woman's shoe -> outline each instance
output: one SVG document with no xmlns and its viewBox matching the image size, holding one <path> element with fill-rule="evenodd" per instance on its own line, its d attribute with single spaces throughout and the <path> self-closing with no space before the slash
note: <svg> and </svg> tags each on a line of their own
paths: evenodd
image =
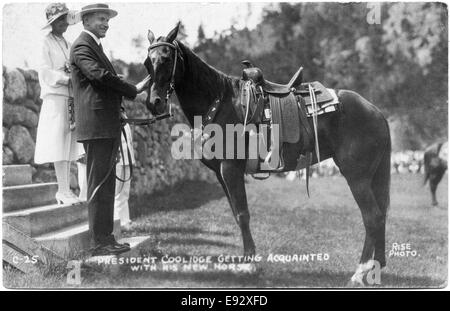
<svg viewBox="0 0 450 311">
<path fill-rule="evenodd" d="M 70 191 L 68 192 L 57 192 L 55 196 L 55 198 L 58 204 L 74 204 L 82 202 L 80 201 L 76 195 Z"/>
</svg>

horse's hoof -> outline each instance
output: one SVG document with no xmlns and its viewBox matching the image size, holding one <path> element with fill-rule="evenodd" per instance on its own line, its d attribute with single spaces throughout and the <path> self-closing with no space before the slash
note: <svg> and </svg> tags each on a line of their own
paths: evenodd
<svg viewBox="0 0 450 311">
<path fill-rule="evenodd" d="M 355 272 L 355 273 L 351 278 L 349 282 L 347 283 L 347 287 L 365 287 L 365 284 L 364 279 L 366 278 L 367 272 L 368 271 L 363 271 L 359 270 L 360 268 L 357 269 L 360 271 Z"/>
<path fill-rule="evenodd" d="M 346 287 L 355 288 L 363 288 L 365 287 L 364 283 L 360 283 L 359 281 L 353 280 L 349 280 L 346 286 Z"/>
</svg>

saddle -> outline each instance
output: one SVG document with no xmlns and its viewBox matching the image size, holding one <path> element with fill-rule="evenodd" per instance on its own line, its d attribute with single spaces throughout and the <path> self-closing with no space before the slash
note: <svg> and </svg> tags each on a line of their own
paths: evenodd
<svg viewBox="0 0 450 311">
<path fill-rule="evenodd" d="M 242 80 L 247 82 L 244 88 L 248 94 L 253 94 L 253 100 L 247 100 L 249 107 L 243 107 L 253 112 L 251 118 L 245 118 L 244 123 L 260 123 L 262 118 L 258 118 L 262 111 L 267 114 L 267 109 L 261 108 L 264 104 L 269 107 L 270 124 L 279 124 L 279 131 L 278 135 L 279 149 L 275 149 L 269 134 L 266 140 L 270 146 L 271 152 L 277 152 L 280 160 L 276 166 L 267 166 L 265 162 L 253 161 L 249 160 L 247 166 L 247 173 L 276 172 L 281 172 L 308 167 L 310 159 L 305 160 L 305 155 L 311 156 L 314 147 L 315 137 L 308 118 L 328 112 L 336 111 L 338 100 L 334 90 L 327 90 L 319 81 L 303 83 L 303 67 L 300 67 L 287 84 L 279 84 L 266 80 L 261 69 L 253 66 L 249 61 L 243 61 L 244 67 L 242 74 Z"/>
<path fill-rule="evenodd" d="M 265 80 L 262 72 L 259 68 L 255 67 L 248 61 L 244 60 L 242 63 L 247 67 L 243 69 L 243 80 L 252 80 L 257 86 L 260 85 L 265 92 L 271 94 L 287 95 L 298 86 L 302 83 L 303 75 L 303 67 L 300 67 L 298 70 L 287 84 L 280 84 Z"/>
<path fill-rule="evenodd" d="M 311 85 L 313 89 L 317 104 L 321 106 L 326 103 L 328 103 L 336 99 L 334 95 L 330 90 L 326 88 L 318 81 L 308 82 L 303 83 L 303 67 L 300 67 L 287 84 L 280 84 L 269 81 L 265 79 L 262 71 L 258 67 L 254 67 L 248 60 L 244 60 L 242 63 L 247 67 L 243 69 L 242 80 L 252 80 L 256 86 L 261 86 L 263 91 L 268 94 L 282 96 L 291 93 L 302 96 L 306 101 L 305 106 L 311 106 L 311 99 L 309 89 L 309 85 Z"/>
</svg>

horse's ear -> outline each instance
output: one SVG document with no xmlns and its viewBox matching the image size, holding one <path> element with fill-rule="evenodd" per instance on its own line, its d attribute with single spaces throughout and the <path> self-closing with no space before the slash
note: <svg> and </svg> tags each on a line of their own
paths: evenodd
<svg viewBox="0 0 450 311">
<path fill-rule="evenodd" d="M 176 38 L 177 37 L 180 25 L 180 22 L 178 22 L 174 29 L 171 30 L 167 36 L 167 42 L 173 42 Z"/>
<path fill-rule="evenodd" d="M 150 30 L 148 30 L 148 34 L 147 37 L 149 41 L 150 44 L 152 44 L 155 39 L 155 37 L 154 33 Z"/>
</svg>

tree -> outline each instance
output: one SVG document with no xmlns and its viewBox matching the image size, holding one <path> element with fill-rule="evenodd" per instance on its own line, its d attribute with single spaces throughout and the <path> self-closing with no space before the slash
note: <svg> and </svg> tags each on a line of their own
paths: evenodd
<svg viewBox="0 0 450 311">
<path fill-rule="evenodd" d="M 197 35 L 197 45 L 200 45 L 205 44 L 206 40 L 206 36 L 204 32 L 203 25 L 204 24 L 200 24 L 198 28 Z"/>
<path fill-rule="evenodd" d="M 300 65 L 305 66 L 304 77 L 306 81 L 318 80 L 329 87 L 355 90 L 384 111 L 386 115 L 394 118 L 400 116 L 416 129 L 418 136 L 413 138 L 414 144 L 407 142 L 412 146 L 422 145 L 437 138 L 447 136 L 448 61 L 447 6 L 439 3 L 384 3 L 380 6 L 381 24 L 369 24 L 366 17 L 370 9 L 365 3 L 299 3 L 293 4 L 281 3 L 275 6 L 267 7 L 263 14 L 261 23 L 251 30 L 246 28 L 239 30 L 231 27 L 214 38 L 200 38 L 194 50 L 210 64 L 225 72 L 240 76 L 241 69 L 240 60 L 249 59 L 257 66 L 262 68 L 266 78 L 278 82 L 286 82 Z"/>
</svg>

